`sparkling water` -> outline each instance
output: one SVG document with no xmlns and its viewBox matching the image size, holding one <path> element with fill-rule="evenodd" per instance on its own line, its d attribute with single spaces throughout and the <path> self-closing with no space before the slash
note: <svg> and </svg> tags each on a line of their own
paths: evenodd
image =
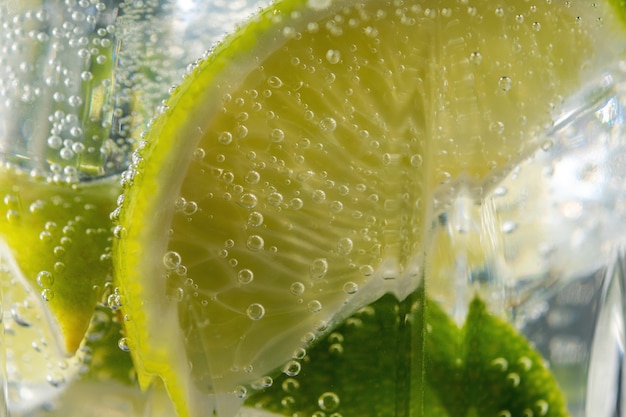
<svg viewBox="0 0 626 417">
<path fill-rule="evenodd" d="M 626 232 L 626 136 L 624 130 L 626 83 L 625 68 L 613 68 L 567 101 L 555 124 L 547 128 L 537 147 L 478 184 L 462 178 L 441 186 L 434 197 L 430 243 L 444 235 L 454 262 L 425 275 L 425 290 L 460 324 L 465 319 L 470 298 L 479 290 L 494 311 L 506 312 L 508 318 L 545 358 L 569 401 L 572 417 L 609 417 L 622 410 L 625 282 L 624 243 Z M 153 114 L 190 65 L 263 3 L 252 1 L 123 1 L 107 0 L 51 1 L 23 0 L 0 4 L 0 157 L 1 163 L 40 173 L 54 182 L 78 183 L 106 176 L 113 185 Z M 173 410 L 160 386 L 142 394 L 137 386 L 88 371 L 99 359 L 86 341 L 76 356 L 68 358 L 56 349 L 57 336 L 51 333 L 39 295 L 28 290 L 6 247 L 0 244 L 0 281 L 2 285 L 2 361 L 3 399 L 0 416 L 173 416 Z M 297 388 L 303 355 L 290 360 L 284 370 L 282 415 L 298 415 L 289 398 Z M 88 340 L 108 340 L 103 330 L 120 319 L 110 308 L 96 311 Z M 332 415 L 340 400 L 329 385 L 318 392 L 319 417 Z M 321 343 L 333 355 L 343 352 L 342 333 L 331 331 Z M 241 416 L 269 416 L 272 412 L 253 409 L 264 404 L 251 395 Z M 379 307 L 361 309 L 341 325 L 357 327 Z M 101 306 L 112 307 L 115 293 L 111 287 Z M 511 80 L 504 77 L 497 84 L 504 91 L 511 88 Z M 393 289 L 396 299 L 411 297 L 402 289 Z M 117 354 L 124 353 L 122 339 L 113 346 Z M 262 310 L 251 309 L 249 315 L 263 314 Z M 326 58 L 330 61 L 338 58 L 331 53 Z"/>
</svg>

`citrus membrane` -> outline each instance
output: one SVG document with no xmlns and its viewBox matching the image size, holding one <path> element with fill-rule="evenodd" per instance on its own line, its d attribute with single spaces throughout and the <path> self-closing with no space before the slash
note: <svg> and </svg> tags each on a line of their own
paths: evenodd
<svg viewBox="0 0 626 417">
<path fill-rule="evenodd" d="M 90 323 L 96 305 L 101 299 L 107 281 L 111 281 L 111 264 L 110 257 L 111 227 L 109 214 L 114 206 L 119 188 L 115 186 L 115 180 L 86 182 L 78 184 L 50 183 L 41 178 L 35 178 L 16 169 L 1 169 L 0 174 L 0 189 L 3 199 L 0 221 L 0 244 L 4 259 L 23 286 L 36 293 L 44 306 L 43 310 L 48 317 L 53 333 L 57 338 L 58 349 L 67 355 L 73 354 L 79 346 Z"/>
<path fill-rule="evenodd" d="M 432 216 L 435 192 L 458 182 L 486 187 L 541 144 L 539 136 L 554 120 L 564 99 L 621 54 L 624 47 L 604 40 L 624 36 L 617 16 L 607 3 L 548 3 L 532 5 L 522 1 L 384 1 L 283 0 L 258 14 L 198 63 L 160 108 L 122 181 L 125 191 L 113 215 L 117 222 L 114 249 L 116 279 L 120 284 L 127 339 L 143 387 L 162 377 L 181 416 L 202 415 L 213 408 L 223 416 L 234 415 L 247 390 L 285 363 L 297 349 L 312 343 L 357 310 L 389 292 L 402 301 L 420 285 Z M 481 251 L 475 251 L 472 262 L 480 263 Z"/>
</svg>

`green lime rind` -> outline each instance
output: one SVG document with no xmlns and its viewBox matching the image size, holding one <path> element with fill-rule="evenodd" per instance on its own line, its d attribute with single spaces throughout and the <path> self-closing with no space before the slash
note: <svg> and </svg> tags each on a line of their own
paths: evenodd
<svg viewBox="0 0 626 417">
<path fill-rule="evenodd" d="M 0 193 L 4 199 L 0 209 L 0 238 L 8 249 L 11 264 L 16 265 L 16 273 L 33 292 L 41 294 L 41 299 L 55 333 L 60 335 L 59 348 L 67 354 L 74 353 L 82 341 L 91 320 L 96 304 L 100 301 L 106 282 L 111 280 L 110 244 L 111 238 L 111 224 L 109 214 L 114 206 L 118 189 L 107 181 L 97 181 L 76 185 L 49 183 L 42 179 L 34 179 L 27 175 L 3 170 L 0 174 Z"/>
<path fill-rule="evenodd" d="M 301 364 L 301 370 L 296 376 L 282 374 L 274 378 L 272 387 L 252 393 L 245 403 L 252 407 L 262 407 L 283 415 L 322 415 L 314 413 L 338 413 L 344 417 L 379 416 L 395 415 L 408 409 L 408 415 L 435 417 L 492 416 L 539 416 L 568 417 L 563 396 L 553 376 L 544 364 L 544 360 L 510 324 L 488 313 L 484 302 L 477 298 L 471 302 L 465 324 L 461 329 L 431 300 L 424 311 L 417 295 L 417 300 L 398 301 L 389 295 L 358 312 L 324 339 L 309 349 L 304 358 L 295 361 Z M 404 337 L 402 323 L 410 323 L 412 342 L 404 353 L 398 354 Z M 411 304 L 409 320 L 402 320 L 399 311 Z M 407 371 L 412 374 L 410 383 L 402 382 Z M 402 403 L 408 393 L 410 405 Z"/>
</svg>

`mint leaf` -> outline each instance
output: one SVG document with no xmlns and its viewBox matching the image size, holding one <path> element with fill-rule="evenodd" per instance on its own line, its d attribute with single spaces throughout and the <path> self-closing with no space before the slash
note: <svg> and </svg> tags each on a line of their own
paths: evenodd
<svg viewBox="0 0 626 417">
<path fill-rule="evenodd" d="M 426 382 L 437 395 L 451 417 L 473 416 L 522 417 L 564 417 L 568 415 L 564 399 L 555 379 L 548 369 L 539 353 L 533 349 L 529 342 L 508 323 L 488 313 L 485 303 L 476 297 L 470 304 L 468 316 L 463 328 L 459 329 L 434 302 L 428 303 L 426 311 L 427 331 L 425 338 Z"/>
<path fill-rule="evenodd" d="M 265 388 L 257 387 L 246 401 L 247 406 L 260 407 L 283 415 L 332 416 L 334 412 L 343 417 L 391 416 L 458 417 L 567 417 L 565 402 L 553 376 L 544 364 L 542 358 L 510 324 L 489 314 L 483 301 L 477 298 L 471 302 L 466 322 L 461 329 L 436 303 L 426 299 L 421 290 L 402 302 L 389 295 L 362 309 L 310 348 L 303 357 L 294 359 L 282 374 L 274 376 L 272 386 Z M 299 373 L 289 372 L 299 368 Z"/>
<path fill-rule="evenodd" d="M 416 294 L 413 301 L 398 302 L 396 298 L 390 295 L 385 296 L 373 304 L 361 309 L 309 349 L 302 360 L 293 359 L 301 365 L 301 371 L 296 375 L 290 376 L 283 373 L 274 377 L 272 386 L 251 396 L 246 402 L 250 407 L 260 406 L 286 416 L 298 415 L 315 417 L 337 413 L 344 417 L 407 415 L 412 414 L 407 408 L 421 404 L 422 389 L 421 376 L 422 323 L 423 319 L 418 299 L 422 295 Z M 401 399 L 412 400 L 404 404 Z"/>
<path fill-rule="evenodd" d="M 505 417 L 510 416 L 559 417 L 568 415 L 563 397 L 553 376 L 545 365 L 542 357 L 533 349 L 525 338 L 506 322 L 489 314 L 484 303 L 476 297 L 471 303 L 467 320 L 464 328 L 467 370 L 467 384 L 471 390 L 472 405 L 480 416 L 492 415 Z"/>
</svg>

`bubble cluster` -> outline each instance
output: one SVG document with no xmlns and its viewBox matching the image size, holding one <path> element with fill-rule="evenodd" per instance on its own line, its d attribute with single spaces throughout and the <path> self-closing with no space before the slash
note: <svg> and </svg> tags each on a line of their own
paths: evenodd
<svg viewBox="0 0 626 417">
<path fill-rule="evenodd" d="M 119 172 L 125 166 L 127 146 L 125 141 L 111 141 L 109 133 L 113 125 L 112 120 L 114 110 L 111 100 L 113 89 L 111 78 L 111 64 L 116 28 L 112 23 L 115 10 L 104 2 L 83 2 L 61 2 L 52 9 L 29 9 L 20 5 L 12 14 L 14 19 L 3 17 L 1 35 L 4 39 L 1 52 L 5 58 L 0 66 L 3 81 L 11 79 L 18 81 L 0 88 L 0 110 L 8 122 L 5 134 L 13 138 L 10 158 L 27 168 L 35 166 L 30 158 L 34 155 L 41 160 L 53 161 L 44 171 L 53 181 L 74 183 L 84 176 Z M 45 60 L 30 60 L 37 54 L 49 57 Z M 60 169 L 54 169 L 55 163 Z"/>
</svg>

